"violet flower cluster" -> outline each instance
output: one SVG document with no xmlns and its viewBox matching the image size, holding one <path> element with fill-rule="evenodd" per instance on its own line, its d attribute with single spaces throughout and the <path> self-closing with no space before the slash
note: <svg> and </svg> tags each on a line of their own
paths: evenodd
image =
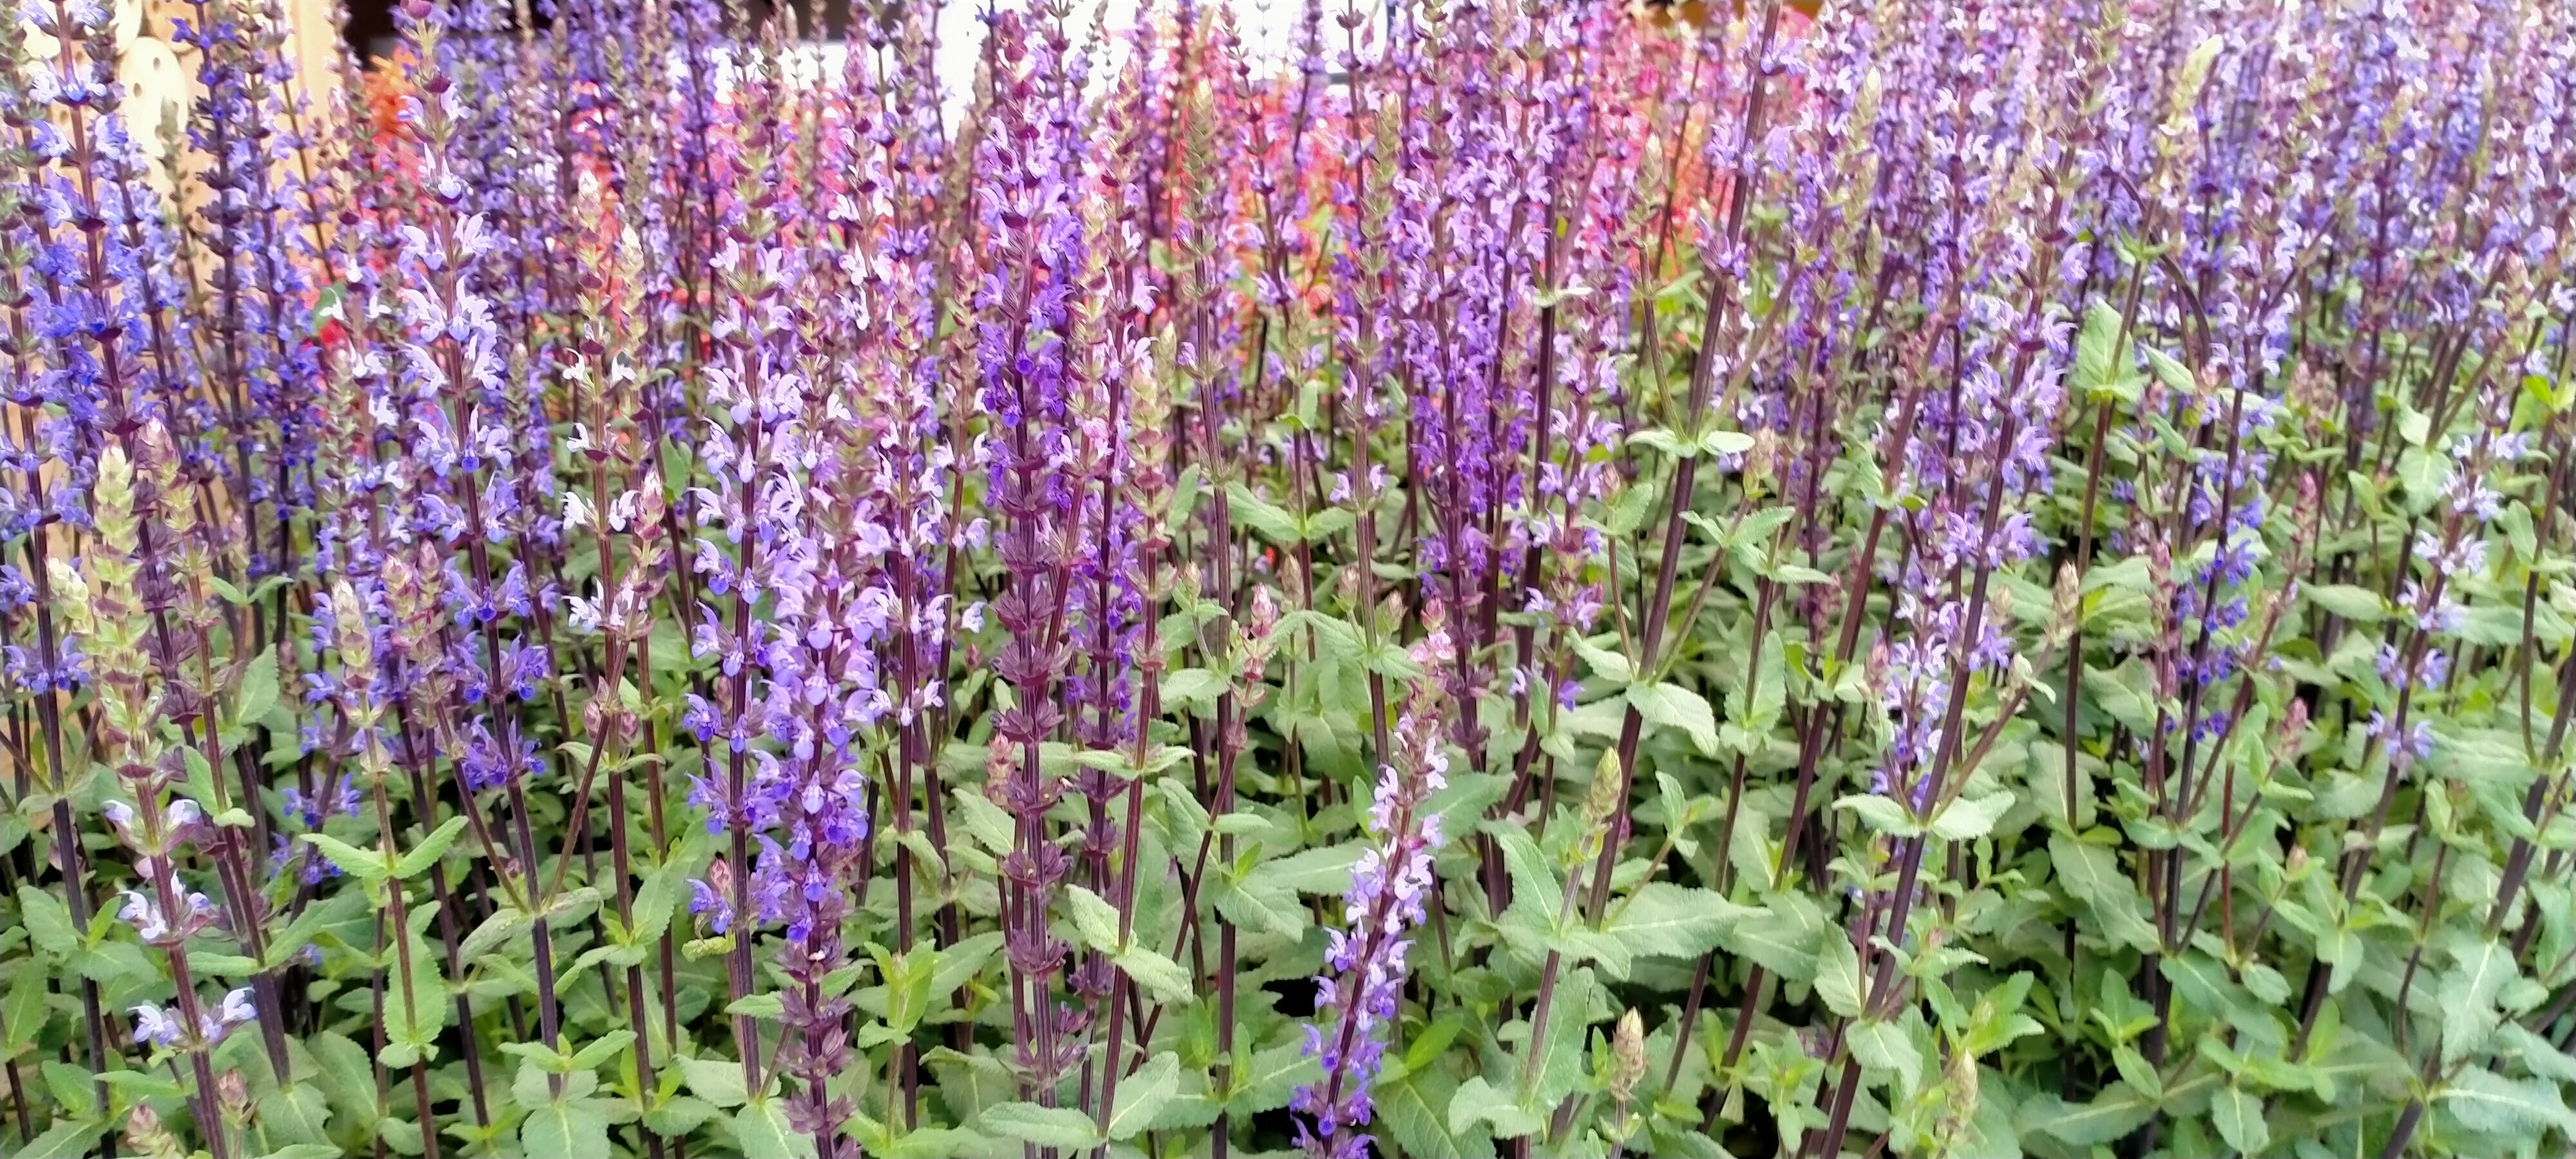
<svg viewBox="0 0 2576 1159">
<path fill-rule="evenodd" d="M 349 50 L 288 0 L 18 0 L 0 50 L 0 1136 L 10 1154 L 1047 1155 L 1377 1155 L 2560 1154 L 2576 1136 L 2576 754 L 2576 273 L 2576 10 L 2542 0 L 1745 3 L 1148 0 L 1098 16 L 1070 0 L 810 5 L 694 0 L 398 0 L 384 41 Z"/>
</svg>

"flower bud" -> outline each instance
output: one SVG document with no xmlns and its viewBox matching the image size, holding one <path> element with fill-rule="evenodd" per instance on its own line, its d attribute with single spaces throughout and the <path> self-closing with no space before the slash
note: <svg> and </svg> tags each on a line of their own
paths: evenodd
<svg viewBox="0 0 2576 1159">
<path fill-rule="evenodd" d="M 1778 455 L 1778 439 L 1775 431 L 1768 426 L 1754 432 L 1752 446 L 1747 450 L 1744 461 L 1743 476 L 1748 489 L 1770 481 L 1776 468 Z"/>
<path fill-rule="evenodd" d="M 129 1114 L 123 1133 L 126 1151 L 143 1159 L 180 1159 L 185 1153 L 177 1138 L 165 1127 L 156 1112 L 146 1103 L 138 1103 Z"/>
<path fill-rule="evenodd" d="M 1643 1077 L 1647 1065 L 1642 1018 L 1637 1009 L 1631 1007 L 1619 1018 L 1612 1040 L 1612 1070 L 1608 1084 L 1613 1101 L 1624 1104 L 1630 1100 L 1637 1084 Z"/>
<path fill-rule="evenodd" d="M 372 637 L 367 623 L 365 607 L 351 583 L 344 579 L 334 585 L 331 595 L 333 620 L 336 631 L 335 642 L 352 683 L 362 687 L 372 680 L 374 655 Z"/>
<path fill-rule="evenodd" d="M 2061 643 L 2070 638 L 2078 623 L 2081 610 L 2081 588 L 2080 577 L 2072 563 L 2061 564 L 2056 578 L 2048 634 L 2051 641 Z"/>
<path fill-rule="evenodd" d="M 1973 1054 L 1963 1050 L 1953 1055 L 1945 1069 L 1947 1081 L 1944 1085 L 1947 1101 L 1945 1120 L 1953 1130 L 1963 1129 L 1974 1120 L 1980 1105 L 1980 1068 Z"/>
<path fill-rule="evenodd" d="M 1625 780 L 1622 763 L 1615 751 L 1605 749 L 1598 761 L 1584 803 L 1584 816 L 1589 830 L 1598 831 L 1604 828 L 1617 813 L 1624 799 Z"/>
<path fill-rule="evenodd" d="M 218 1104 L 227 1120 L 237 1124 L 247 1121 L 251 1105 L 251 1096 L 241 1072 L 237 1069 L 228 1069 L 217 1077 L 216 1086 Z"/>
</svg>

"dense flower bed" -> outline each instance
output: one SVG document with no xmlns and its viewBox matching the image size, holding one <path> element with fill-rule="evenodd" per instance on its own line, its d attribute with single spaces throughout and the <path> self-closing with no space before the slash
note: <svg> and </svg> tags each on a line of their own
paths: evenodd
<svg viewBox="0 0 2576 1159">
<path fill-rule="evenodd" d="M 94 0 L 23 0 L 0 79 L 2 752 L 0 1134 L 14 1155 L 1198 1155 L 2564 1155 L 2576 1142 L 2576 875 L 2566 726 L 2576 715 L 2570 420 L 2576 14 L 2549 0 L 1912 1 L 1719 9 L 1706 32 L 1591 2 L 1305 0 L 1287 61 L 1253 59 L 1223 3 L 1171 0 L 1100 31 L 1052 0 L 987 13 L 976 82 L 944 118 L 932 5 L 864 5 L 843 52 L 705 0 L 552 0 L 522 29 L 503 3 L 402 0 L 400 51 L 307 100 L 274 0 L 189 0 L 198 88 L 183 140 L 146 152 L 120 119 L 110 8 Z"/>
</svg>

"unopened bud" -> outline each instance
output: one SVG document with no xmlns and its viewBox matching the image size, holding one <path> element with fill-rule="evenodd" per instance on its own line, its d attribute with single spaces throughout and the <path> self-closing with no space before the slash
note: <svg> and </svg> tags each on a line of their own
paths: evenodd
<svg viewBox="0 0 2576 1159">
<path fill-rule="evenodd" d="M 1606 825 L 1619 809 L 1625 797 L 1624 768 L 1616 751 L 1605 750 L 1597 762 L 1584 804 L 1585 819 L 1589 828 L 1598 829 Z"/>
<path fill-rule="evenodd" d="M 165 1127 L 157 1114 L 148 1104 L 138 1103 L 130 1113 L 123 1133 L 126 1150 L 144 1159 L 180 1159 L 185 1153 L 179 1142 Z"/>
<path fill-rule="evenodd" d="M 251 1107 L 251 1096 L 241 1072 L 237 1069 L 224 1071 L 217 1079 L 216 1085 L 219 1106 L 227 1119 L 237 1123 L 246 1121 Z"/>
<path fill-rule="evenodd" d="M 1632 1006 L 1618 1020 L 1612 1041 L 1613 1066 L 1609 1086 L 1613 1101 L 1623 1104 L 1630 1101 L 1637 1083 L 1643 1078 L 1647 1063 L 1641 1014 Z"/>
<path fill-rule="evenodd" d="M 2273 755 L 2276 764 L 2287 764 L 2295 759 L 2304 740 L 2309 721 L 2309 710 L 2305 700 L 2292 699 L 2280 726 L 2279 737 Z"/>
<path fill-rule="evenodd" d="M 986 795 L 999 801 L 999 795 L 1016 774 L 1018 769 L 1016 745 L 996 742 L 988 747 L 987 753 L 985 787 Z"/>
<path fill-rule="evenodd" d="M 335 643 L 352 678 L 363 683 L 372 671 L 373 657 L 372 639 L 364 606 L 351 583 L 344 579 L 333 585 L 331 600 L 335 631 Z"/>
<path fill-rule="evenodd" d="M 2081 612 L 2081 589 L 2080 576 L 2072 563 L 2065 563 L 2059 569 L 2053 594 L 2049 635 L 2053 641 L 2062 642 L 2071 636 Z"/>
<path fill-rule="evenodd" d="M 654 529 L 648 534 L 658 534 L 665 510 L 662 480 L 658 470 L 648 471 L 637 487 L 636 524 L 639 533 L 645 533 L 645 529 Z"/>
<path fill-rule="evenodd" d="M 1953 1055 L 1946 1069 L 1947 1119 L 1957 1129 L 1974 1121 L 1980 1105 L 1980 1068 L 1973 1054 L 1963 1050 Z"/>
<path fill-rule="evenodd" d="M 1245 630 L 1248 638 L 1258 640 L 1268 640 L 1278 620 L 1278 607 L 1269 587 L 1265 585 L 1255 585 L 1245 621 Z"/>
<path fill-rule="evenodd" d="M 1778 438 L 1773 428 L 1763 427 L 1754 433 L 1752 446 L 1747 451 L 1744 462 L 1744 477 L 1748 487 L 1769 481 L 1775 471 L 1778 454 Z"/>
<path fill-rule="evenodd" d="M 73 636 L 87 636 L 95 631 L 95 616 L 90 592 L 85 579 L 63 558 L 51 558 L 46 561 L 56 611 L 64 618 L 66 630 Z"/>
</svg>

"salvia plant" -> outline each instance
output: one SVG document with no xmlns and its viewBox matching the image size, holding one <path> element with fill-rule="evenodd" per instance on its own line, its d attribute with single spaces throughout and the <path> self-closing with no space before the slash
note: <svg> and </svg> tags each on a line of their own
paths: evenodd
<svg viewBox="0 0 2576 1159">
<path fill-rule="evenodd" d="M 2576 1149 L 2576 335 L 2576 9 L 2548 0 L 1744 0 L 1691 22 L 1600 0 L 1301 0 L 1262 49 L 1227 0 L 1151 0 L 1110 18 L 1069 0 L 856 4 L 829 26 L 739 0 L 400 0 L 390 54 L 298 76 L 280 0 L 185 0 L 154 17 L 191 72 L 186 110 L 139 130 L 118 79 L 123 4 L 17 0 L 0 55 L 0 1151 L 19 1157 L 1086 1156 L 2563 1156 Z"/>
</svg>

